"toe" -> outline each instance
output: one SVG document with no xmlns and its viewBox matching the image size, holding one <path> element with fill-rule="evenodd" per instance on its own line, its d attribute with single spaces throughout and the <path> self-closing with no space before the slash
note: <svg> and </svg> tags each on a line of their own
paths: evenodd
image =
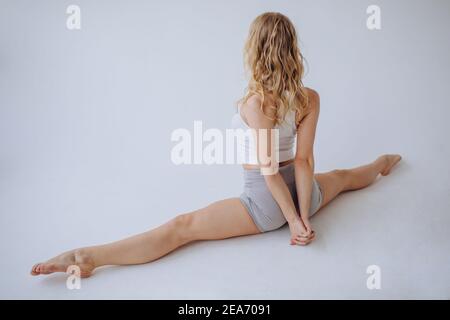
<svg viewBox="0 0 450 320">
<path fill-rule="evenodd" d="M 384 176 L 388 175 L 391 171 L 394 166 L 401 160 L 401 156 L 397 154 L 394 154 L 390 155 L 386 155 L 385 158 L 386 162 L 386 166 L 384 170 L 380 173 Z"/>
<path fill-rule="evenodd" d="M 40 274 L 44 274 L 45 272 L 45 267 L 46 269 L 45 263 L 41 263 L 41 265 L 40 263 L 36 269 L 36 271 Z"/>
<path fill-rule="evenodd" d="M 39 273 L 37 270 L 38 265 L 39 267 L 39 263 L 35 264 L 32 268 L 30 273 L 32 274 L 30 275 L 38 275 Z"/>
</svg>

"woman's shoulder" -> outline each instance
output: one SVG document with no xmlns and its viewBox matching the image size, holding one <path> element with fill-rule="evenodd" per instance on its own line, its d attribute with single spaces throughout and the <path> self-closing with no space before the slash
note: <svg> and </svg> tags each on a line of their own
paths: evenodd
<svg viewBox="0 0 450 320">
<path fill-rule="evenodd" d="M 264 101 L 261 96 L 257 94 L 253 94 L 248 97 L 245 101 L 240 104 L 241 115 L 245 117 L 248 123 L 253 123 L 259 126 L 273 126 L 273 121 L 269 118 L 267 116 L 268 111 L 271 109 L 266 106 L 271 102 L 270 98 L 264 96 Z"/>
<path fill-rule="evenodd" d="M 320 97 L 317 91 L 313 89 L 308 87 L 304 87 L 304 92 L 306 93 L 307 99 L 307 104 L 302 113 L 297 112 L 296 117 L 296 119 L 297 127 L 305 117 L 312 112 L 316 112 L 320 111 L 318 110 L 320 106 Z"/>
<path fill-rule="evenodd" d="M 252 94 L 246 99 L 245 103 L 242 103 L 242 107 L 246 108 L 251 111 L 254 112 L 259 113 L 263 113 L 267 114 L 271 109 L 274 110 L 274 100 L 271 96 L 267 94 L 262 99 L 261 95 L 257 94 Z"/>
</svg>

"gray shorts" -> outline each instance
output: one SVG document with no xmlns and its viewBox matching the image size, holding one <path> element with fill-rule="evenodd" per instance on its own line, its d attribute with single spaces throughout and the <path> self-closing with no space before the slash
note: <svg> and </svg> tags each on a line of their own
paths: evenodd
<svg viewBox="0 0 450 320">
<path fill-rule="evenodd" d="M 277 229 L 285 224 L 286 220 L 279 206 L 268 188 L 264 178 L 259 169 L 254 169 L 250 170 L 244 170 L 244 192 L 240 195 L 240 199 L 246 208 L 258 228 L 262 232 L 266 232 Z M 288 187 L 297 210 L 299 213 L 299 208 L 295 181 L 294 164 L 290 164 L 279 168 L 279 171 Z M 321 205 L 323 197 L 321 187 L 314 177 L 313 184 L 309 216 L 311 216 L 318 211 Z"/>
</svg>

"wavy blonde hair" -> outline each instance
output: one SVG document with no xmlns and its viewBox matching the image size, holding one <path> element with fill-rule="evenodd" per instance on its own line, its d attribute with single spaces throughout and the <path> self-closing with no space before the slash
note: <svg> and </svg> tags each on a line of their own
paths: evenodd
<svg viewBox="0 0 450 320">
<path fill-rule="evenodd" d="M 281 13 L 268 12 L 258 16 L 251 24 L 244 50 L 244 64 L 250 76 L 247 92 L 240 102 L 245 103 L 253 95 L 261 96 L 261 109 L 266 116 L 278 124 L 283 121 L 287 112 L 294 109 L 301 118 L 308 103 L 308 96 L 302 81 L 304 70 L 304 59 L 299 49 L 295 28 L 289 19 Z M 270 95 L 274 105 L 264 106 L 265 95 Z M 276 117 L 267 116 L 267 108 L 274 108 L 271 113 Z"/>
</svg>

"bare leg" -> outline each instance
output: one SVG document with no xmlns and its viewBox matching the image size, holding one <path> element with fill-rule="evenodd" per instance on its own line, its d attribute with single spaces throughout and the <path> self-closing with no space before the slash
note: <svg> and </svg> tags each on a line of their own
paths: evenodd
<svg viewBox="0 0 450 320">
<path fill-rule="evenodd" d="M 179 215 L 162 225 L 149 231 L 112 243 L 73 250 L 55 257 L 44 263 L 39 263 L 32 267 L 31 275 L 46 274 L 57 272 L 66 272 L 69 265 L 79 265 L 82 277 L 88 277 L 96 267 L 107 265 L 118 265 L 141 264 L 156 260 L 183 245 L 196 240 L 204 240 L 223 239 L 233 237 L 260 233 L 247 211 L 238 198 L 232 198 L 216 202 L 202 209 Z"/>
<path fill-rule="evenodd" d="M 202 209 L 189 213 L 179 215 L 166 223 L 154 229 L 110 244 L 89 247 L 69 251 L 53 258 L 44 263 L 39 263 L 33 266 L 31 275 L 48 274 L 55 272 L 65 272 L 70 265 L 79 265 L 82 277 L 88 277 L 96 267 L 107 265 L 121 265 L 146 263 L 157 259 L 183 245 L 196 240 L 205 240 L 222 239 L 245 235 L 256 234 L 260 232 L 239 199 L 233 198 L 216 202 Z M 352 169 L 336 170 L 326 173 L 319 173 L 314 176 L 321 186 L 324 198 L 321 209 L 339 194 L 344 191 L 364 188 L 373 182 L 379 174 L 387 175 L 395 164 L 402 158 L 398 155 L 383 155 L 370 164 Z"/>
<path fill-rule="evenodd" d="M 315 174 L 315 178 L 319 183 L 323 192 L 323 201 L 321 207 L 322 208 L 342 192 L 351 190 L 355 190 L 363 188 L 373 183 L 379 174 L 385 176 L 389 174 L 393 166 L 401 160 L 401 155 L 391 154 L 379 156 L 376 160 L 369 164 L 350 169 L 345 169 L 335 170 L 325 173 L 321 173 Z"/>
</svg>

